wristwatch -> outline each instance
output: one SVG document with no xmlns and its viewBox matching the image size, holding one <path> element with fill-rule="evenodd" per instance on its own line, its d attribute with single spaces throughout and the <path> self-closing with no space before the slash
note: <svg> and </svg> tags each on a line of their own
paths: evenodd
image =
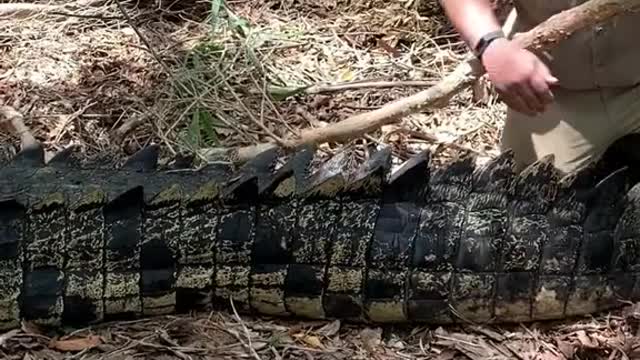
<svg viewBox="0 0 640 360">
<path fill-rule="evenodd" d="M 500 38 L 505 38 L 505 33 L 501 30 L 496 30 L 498 31 L 493 31 L 486 34 L 482 37 L 480 39 L 477 43 L 474 49 L 475 56 L 480 60 L 484 52 L 493 41 Z"/>
</svg>

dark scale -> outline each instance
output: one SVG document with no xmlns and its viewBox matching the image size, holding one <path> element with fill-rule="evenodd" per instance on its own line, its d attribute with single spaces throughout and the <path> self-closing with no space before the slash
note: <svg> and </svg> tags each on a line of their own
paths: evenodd
<svg viewBox="0 0 640 360">
<path fill-rule="evenodd" d="M 603 309 L 607 309 L 619 306 L 619 300 L 638 301 L 639 298 L 634 292 L 636 281 L 640 276 L 640 221 L 638 216 L 640 213 L 640 185 L 635 185 L 626 194 L 625 198 L 621 201 L 621 205 L 624 209 L 616 225 L 613 235 L 613 244 L 614 250 L 612 254 L 611 269 L 608 273 L 607 280 L 607 284 L 610 291 L 599 299 L 599 306 Z"/>
<path fill-rule="evenodd" d="M 374 229 L 374 235 L 367 253 L 369 270 L 366 277 L 365 286 L 365 308 L 368 318 L 373 321 L 383 321 L 388 322 L 408 320 L 406 305 L 407 295 L 405 290 L 409 273 L 408 268 L 411 258 L 412 245 L 420 222 L 421 202 L 418 201 L 424 196 L 425 186 L 429 176 L 429 160 L 428 153 L 422 153 L 406 164 L 393 174 L 387 186 L 385 186 L 381 205 Z"/>
<path fill-rule="evenodd" d="M 25 227 L 25 209 L 19 204 L 13 201 L 0 202 L 0 330 L 9 329 L 19 326 L 20 311 L 19 300 L 19 296 L 21 292 L 23 279 L 22 266 L 22 254 L 21 247 L 24 225 Z"/>
<path fill-rule="evenodd" d="M 537 271 L 540 260 L 541 250 L 547 241 L 550 227 L 548 221 L 547 214 L 555 199 L 558 181 L 557 176 L 549 157 L 527 167 L 513 182 L 510 191 L 510 202 L 508 206 L 509 213 L 507 235 L 500 261 L 499 271 L 505 272 L 518 271 Z"/>
<path fill-rule="evenodd" d="M 408 318 L 415 321 L 434 323 L 448 323 L 452 321 L 449 305 L 450 290 L 453 276 L 453 272 L 432 272 L 415 269 L 409 274 L 408 287 L 408 297 L 407 306 Z"/>
<path fill-rule="evenodd" d="M 573 289 L 570 293 L 565 310 L 565 316 L 574 316 L 582 313 L 586 311 L 590 313 L 595 312 L 599 310 L 598 305 L 602 296 L 606 295 L 605 289 L 607 284 L 606 277 L 601 275 L 577 275 L 573 281 Z"/>
<path fill-rule="evenodd" d="M 268 150 L 246 163 L 230 183 L 223 188 L 223 200 L 226 204 L 226 212 L 221 216 L 216 244 L 216 271 L 215 290 L 216 299 L 221 305 L 228 306 L 231 298 L 236 309 L 240 311 L 255 311 L 266 314 L 285 315 L 283 286 L 287 271 L 289 248 L 289 233 L 295 223 L 295 205 L 288 201 L 282 203 L 272 196 L 271 190 L 275 187 L 273 169 L 278 154 L 278 150 Z"/>
<path fill-rule="evenodd" d="M 616 227 L 614 234 L 614 242 L 616 246 L 613 259 L 613 271 L 617 273 L 631 272 L 640 273 L 640 198 L 637 196 L 640 195 L 640 185 L 636 185 L 629 193 L 630 198 L 624 211 Z"/>
<path fill-rule="evenodd" d="M 239 204 L 225 206 L 219 219 L 215 245 L 215 257 L 216 267 L 214 284 L 215 288 L 213 304 L 228 308 L 231 300 L 238 311 L 249 311 L 249 293 L 251 265 L 251 255 L 255 234 L 256 210 L 254 206 Z"/>
<path fill-rule="evenodd" d="M 292 255 L 291 247 L 293 238 L 293 231 L 297 221 L 298 199 L 286 199 L 286 201 L 268 200 L 261 204 L 257 220 L 255 240 L 252 255 L 252 265 L 250 293 L 251 308 L 260 313 L 283 316 L 288 314 L 285 301 L 285 284 Z"/>
<path fill-rule="evenodd" d="M 339 194 L 345 189 L 346 181 L 343 170 L 345 157 L 343 153 L 331 159 L 316 173 L 310 177 L 307 171 L 308 166 L 299 167 L 293 178 L 295 181 L 292 195 L 299 199 L 296 223 L 291 240 L 291 262 L 284 283 L 284 305 L 288 312 L 296 316 L 315 318 L 324 318 L 330 316 L 325 306 L 328 268 L 331 255 L 331 247 L 338 233 L 342 228 L 340 224 L 342 203 Z M 304 282 L 305 286 L 299 286 Z"/>
<path fill-rule="evenodd" d="M 613 274 L 609 277 L 613 279 L 615 289 L 614 296 L 632 301 L 636 301 L 640 300 L 640 289 L 638 286 L 640 279 L 640 185 L 636 185 L 628 192 L 625 204 L 625 210 L 619 221 L 614 234 L 614 241 L 616 250 L 613 257 Z M 620 285 L 622 284 L 627 285 L 629 281 L 633 282 L 630 288 Z M 633 277 L 628 275 L 633 273 Z"/>
<path fill-rule="evenodd" d="M 366 255 L 369 243 L 373 237 L 375 224 L 379 209 L 379 203 L 375 200 L 354 200 L 343 201 L 341 214 L 338 221 L 334 241 L 331 245 L 331 256 L 329 262 L 327 274 L 327 291 L 324 298 L 324 306 L 327 317 L 358 318 L 362 317 L 363 285 L 366 274 Z"/>
<path fill-rule="evenodd" d="M 508 213 L 506 209 L 509 201 L 508 192 L 509 187 L 514 179 L 514 164 L 512 152 L 505 152 L 483 166 L 476 169 L 473 174 L 472 181 L 472 190 L 468 197 L 467 212 L 460 241 L 460 246 L 457 257 L 455 281 L 458 286 L 452 295 L 454 300 L 454 307 L 459 317 L 481 321 L 485 321 L 493 316 L 500 317 L 506 312 L 510 314 L 513 308 L 506 309 L 500 306 L 503 300 L 502 295 L 512 299 L 518 304 L 523 301 L 521 292 L 506 293 L 500 285 L 516 279 L 516 275 L 505 278 L 496 274 L 501 249 L 504 245 L 507 226 Z M 485 291 L 480 293 L 461 291 L 458 290 L 476 283 L 486 284 Z M 476 307 L 483 310 L 472 311 Z M 528 301 L 528 296 L 523 299 Z"/>
<path fill-rule="evenodd" d="M 631 291 L 629 295 L 629 301 L 633 301 L 635 302 L 639 301 L 640 297 L 640 274 L 635 273 L 633 277 L 633 281 L 634 283 Z"/>
<path fill-rule="evenodd" d="M 441 284 L 448 290 L 453 279 L 466 213 L 466 203 L 472 188 L 472 176 L 474 169 L 474 158 L 469 156 L 455 161 L 444 168 L 434 171 L 428 181 L 429 185 L 420 218 L 420 222 L 413 248 L 412 270 L 409 276 L 409 294 L 408 307 L 409 317 L 422 321 L 432 321 L 438 323 L 451 321 L 449 306 L 451 305 L 449 292 L 446 296 L 439 296 L 430 291 L 434 283 Z"/>
<path fill-rule="evenodd" d="M 175 312 L 176 298 L 175 288 L 177 259 L 179 255 L 179 241 L 181 232 L 180 213 L 181 208 L 179 200 L 171 200 L 158 204 L 151 203 L 145 207 L 144 216 L 144 237 L 141 245 L 140 254 L 142 306 L 145 315 L 152 315 L 169 314 Z"/>
<path fill-rule="evenodd" d="M 70 323 L 96 322 L 102 320 L 104 316 L 104 261 L 103 257 L 104 251 L 104 234 L 105 222 L 102 207 L 103 203 L 101 201 L 86 207 L 71 208 L 69 212 L 69 239 L 66 249 L 68 255 L 65 272 L 66 276 L 63 321 Z"/>
<path fill-rule="evenodd" d="M 376 224 L 374 234 L 368 255 L 369 270 L 367 274 L 365 285 L 365 308 L 369 317 L 373 320 L 383 316 L 392 320 L 403 320 L 407 318 L 405 306 L 406 296 L 404 289 L 408 273 L 407 269 L 410 259 L 411 246 L 419 221 L 420 208 L 414 204 L 406 202 L 391 202 L 382 204 Z"/>
<path fill-rule="evenodd" d="M 508 215 L 506 209 L 508 202 L 508 188 L 513 178 L 513 157 L 511 152 L 506 152 L 474 171 L 471 182 L 472 188 L 466 203 L 467 211 L 462 232 L 456 265 L 457 271 L 486 272 L 495 272 L 498 260 L 499 249 L 504 241 L 506 229 L 505 223 Z"/>
<path fill-rule="evenodd" d="M 64 306 L 63 300 L 64 286 L 64 249 L 67 241 L 66 239 L 67 209 L 61 194 L 55 194 L 60 196 L 45 199 L 31 208 L 28 214 L 29 218 L 24 245 L 24 252 L 23 267 L 27 273 L 24 284 L 22 296 L 24 316 L 26 320 L 33 321 L 40 324 L 53 325 L 59 324 L 62 317 Z"/>
<path fill-rule="evenodd" d="M 565 177 L 559 181 L 556 197 L 552 207 L 547 214 L 548 225 L 547 238 L 543 245 L 540 262 L 539 275 L 535 284 L 532 308 L 532 318 L 537 319 L 544 319 L 555 318 L 563 315 L 570 292 L 571 282 L 576 265 L 576 261 L 584 233 L 583 224 L 588 206 L 588 199 L 596 184 L 595 169 L 591 167 L 587 167 L 579 172 Z"/>
<path fill-rule="evenodd" d="M 329 244 L 333 241 L 334 233 L 337 229 L 336 225 L 340 214 L 340 203 L 330 200 L 301 200 L 298 209 L 297 223 L 294 229 L 291 244 L 291 264 L 284 284 L 286 309 L 295 315 L 321 318 L 325 316 L 322 301 L 325 269 L 328 259 Z"/>
<path fill-rule="evenodd" d="M 297 218 L 297 200 L 293 199 L 289 199 L 285 202 L 277 204 L 261 204 L 259 207 L 259 213 L 256 228 L 256 235 L 252 257 L 255 264 L 289 264 L 291 255 L 292 230 L 295 226 Z"/>
<path fill-rule="evenodd" d="M 564 314 L 568 297 L 571 292 L 571 277 L 560 275 L 540 275 L 536 283 L 534 290 L 534 297 L 532 309 L 532 318 L 537 320 L 554 319 L 561 318 Z"/>
<path fill-rule="evenodd" d="M 143 190 L 139 187 L 122 194 L 104 207 L 105 226 L 105 315 L 105 319 L 113 319 L 137 317 L 142 314 L 142 307 L 140 289 L 140 248 L 142 223 Z"/>
<path fill-rule="evenodd" d="M 549 227 L 547 240 L 542 249 L 542 258 L 540 264 L 540 273 L 547 275 L 571 275 L 575 266 L 575 258 L 577 254 L 583 233 L 582 223 L 585 209 L 585 204 L 576 197 L 570 189 L 561 189 L 558 198 L 553 207 L 547 215 Z"/>
<path fill-rule="evenodd" d="M 577 267 L 577 272 L 581 274 L 603 274 L 609 272 L 614 250 L 614 230 L 623 212 L 624 201 L 627 190 L 627 175 L 625 171 L 618 171 L 604 179 L 597 185 L 595 193 L 589 200 L 589 210 L 584 221 L 584 236 Z"/>
<path fill-rule="evenodd" d="M 573 280 L 571 286 L 572 292 L 566 304 L 566 312 L 569 316 L 594 307 L 599 310 L 600 306 L 609 307 L 612 302 L 617 302 L 619 295 L 630 294 L 633 286 L 632 282 L 621 281 L 615 275 L 615 260 L 616 253 L 613 249 L 616 245 L 615 232 L 616 225 L 623 214 L 627 191 L 628 181 L 626 170 L 622 169 L 613 173 L 602 180 L 596 185 L 587 200 L 589 205 L 583 224 L 583 236 Z"/>
<path fill-rule="evenodd" d="M 414 245 L 412 266 L 421 270 L 439 272 L 453 271 L 456 264 L 456 256 L 466 212 L 465 205 L 471 190 L 471 177 L 474 169 L 473 158 L 469 157 L 454 162 L 447 167 L 436 171 L 429 179 L 429 185 L 420 218 L 420 223 Z"/>
<path fill-rule="evenodd" d="M 261 314 L 283 316 L 288 315 L 284 300 L 284 287 L 289 268 L 289 264 L 254 264 L 252 267 L 250 282 L 250 301 L 251 309 Z"/>
<path fill-rule="evenodd" d="M 606 285 L 603 292 L 597 301 L 598 311 L 605 311 L 619 307 L 621 301 L 633 301 L 632 297 L 637 275 L 630 275 L 622 273 L 614 273 L 606 276 Z"/>
<path fill-rule="evenodd" d="M 531 319 L 533 293 L 536 279 L 535 275 L 539 268 L 543 248 L 549 240 L 550 229 L 549 220 L 547 214 L 555 200 L 558 187 L 558 175 L 553 166 L 551 157 L 546 157 L 524 169 L 509 185 L 509 202 L 507 206 L 508 216 L 505 220 L 507 224 L 505 240 L 502 247 L 498 268 L 499 274 L 497 279 L 498 285 L 496 296 L 495 311 L 496 319 L 502 320 L 509 319 L 523 321 Z"/>
<path fill-rule="evenodd" d="M 182 230 L 179 237 L 180 254 L 178 258 L 178 263 L 176 283 L 176 303 L 177 311 L 184 312 L 205 306 L 210 304 L 213 288 L 213 283 L 215 276 L 215 263 L 214 250 L 219 220 L 219 211 L 210 198 L 206 201 L 202 202 L 183 203 L 182 216 Z"/>
</svg>

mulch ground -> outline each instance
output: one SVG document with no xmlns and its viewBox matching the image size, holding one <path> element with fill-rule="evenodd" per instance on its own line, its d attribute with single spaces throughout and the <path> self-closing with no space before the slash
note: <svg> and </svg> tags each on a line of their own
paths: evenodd
<svg viewBox="0 0 640 360">
<path fill-rule="evenodd" d="M 393 0 L 147 1 L 111 1 L 81 0 L 73 2 L 30 1 L 65 6 L 47 14 L 0 18 L 0 105 L 10 105 L 24 115 L 26 124 L 51 155 L 72 144 L 79 146 L 87 158 L 107 156 L 118 161 L 151 143 L 161 144 L 163 159 L 185 150 L 202 151 L 268 142 L 309 127 L 320 128 L 355 114 L 371 110 L 430 86 L 454 68 L 466 50 L 433 0 Z M 554 323 L 519 324 L 501 328 L 479 324 L 450 327 L 417 326 L 381 327 L 352 324 L 238 316 L 226 311 L 105 324 L 95 327 L 50 333 L 30 323 L 0 336 L 0 357 L 10 359 L 245 359 L 631 359 L 640 357 L 637 341 L 638 315 L 634 306 L 618 312 Z M 505 109 L 492 93 L 466 91 L 455 96 L 446 107 L 414 115 L 347 144 L 323 144 L 318 155 L 328 157 L 348 146 L 390 145 L 399 160 L 428 148 L 444 161 L 461 150 L 475 152 L 480 160 L 495 156 Z M 16 134 L 1 133 L 0 142 L 18 145 Z M 371 82 L 386 82 L 383 88 L 371 86 Z"/>
</svg>

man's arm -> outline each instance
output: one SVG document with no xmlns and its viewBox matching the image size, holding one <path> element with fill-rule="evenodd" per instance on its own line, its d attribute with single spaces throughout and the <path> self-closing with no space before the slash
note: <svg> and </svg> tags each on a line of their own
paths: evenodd
<svg viewBox="0 0 640 360">
<path fill-rule="evenodd" d="M 501 30 L 501 26 L 498 21 L 491 7 L 489 0 L 440 0 L 443 6 L 447 15 L 452 23 L 468 46 L 473 49 L 476 45 L 481 37 L 488 33 Z"/>
<path fill-rule="evenodd" d="M 515 110 L 532 116 L 545 110 L 546 105 L 554 99 L 549 86 L 558 82 L 552 75 L 548 68 L 537 56 L 504 37 L 491 42 L 482 54 L 481 60 L 489 79 L 494 85 L 505 103 Z M 480 39 L 488 33 L 501 30 L 501 26 L 493 11 L 489 0 L 440 0 L 443 7 L 448 17 L 463 39 L 471 49 L 475 49 Z"/>
</svg>

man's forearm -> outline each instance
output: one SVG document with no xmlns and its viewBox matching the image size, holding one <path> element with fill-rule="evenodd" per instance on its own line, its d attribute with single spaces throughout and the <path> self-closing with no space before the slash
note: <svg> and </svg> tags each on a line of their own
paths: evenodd
<svg viewBox="0 0 640 360">
<path fill-rule="evenodd" d="M 489 0 L 440 0 L 441 3 L 448 17 L 469 47 L 474 48 L 480 38 L 486 34 L 493 31 L 501 30 L 501 26 L 493 11 Z"/>
</svg>

